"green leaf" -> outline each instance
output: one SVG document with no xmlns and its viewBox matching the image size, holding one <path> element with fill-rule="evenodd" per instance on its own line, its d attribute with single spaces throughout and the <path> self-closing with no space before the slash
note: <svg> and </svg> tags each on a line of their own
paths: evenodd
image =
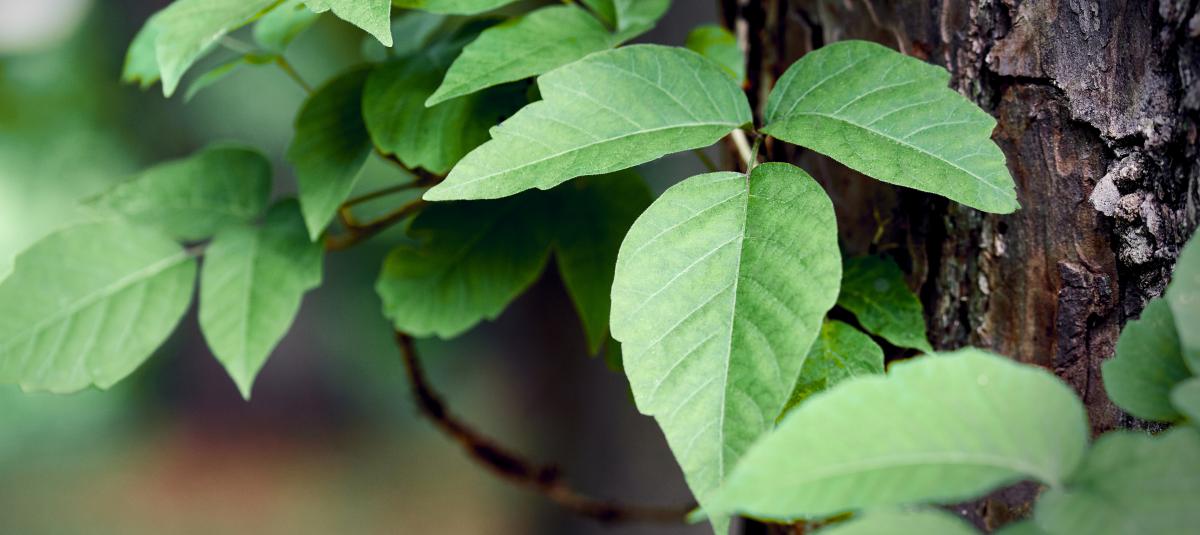
<svg viewBox="0 0 1200 535">
<path fill-rule="evenodd" d="M 41 240 L 17 257 L 12 274 L 0 283 L 0 382 L 20 384 L 25 391 L 75 392 L 93 384 L 105 390 L 134 371 L 168 337 L 189 306 L 195 274 L 195 260 L 174 242 L 152 229 L 132 226 L 115 220 L 70 227 Z"/>
<path fill-rule="evenodd" d="M 933 351 L 927 339 L 923 308 L 918 298 L 908 287 L 903 273 L 893 259 L 869 256 L 846 260 L 838 305 L 854 314 L 865 329 L 898 347 L 910 348 L 929 353 Z"/>
<path fill-rule="evenodd" d="M 745 77 L 745 59 L 734 35 L 720 25 L 709 24 L 698 26 L 689 33 L 686 42 L 686 47 L 697 52 L 722 66 L 728 74 L 740 83 Z"/>
<path fill-rule="evenodd" d="M 609 23 L 615 22 L 618 37 L 621 42 L 631 39 L 653 28 L 670 7 L 670 0 L 583 0 L 596 14 Z"/>
<path fill-rule="evenodd" d="M 1049 535 L 1044 531 L 1032 520 L 1021 520 L 1023 521 L 1013 522 L 1006 525 L 993 533 L 996 535 Z"/>
<path fill-rule="evenodd" d="M 291 201 L 278 204 L 269 211 L 261 227 L 239 226 L 228 228 L 217 235 L 207 250 L 202 270 L 199 317 L 201 329 L 211 349 L 236 383 L 243 396 L 248 400 L 254 380 L 274 348 L 286 333 L 299 310 L 303 294 L 320 284 L 322 267 L 322 246 L 309 240 L 298 205 Z"/>
<path fill-rule="evenodd" d="M 305 0 L 286 0 L 281 4 L 263 17 L 254 25 L 253 34 L 256 41 L 264 49 L 281 55 L 293 40 L 310 27 L 319 19 L 319 15 L 305 7 Z"/>
<path fill-rule="evenodd" d="M 195 241 L 209 238 L 225 225 L 251 220 L 261 214 L 268 202 L 272 184 L 271 166 L 266 157 L 256 150 L 234 146 L 214 146 L 188 157 L 157 165 L 146 170 L 132 180 L 121 184 L 89 201 L 95 206 L 113 211 L 136 223 L 157 228 L 175 238 L 186 241 Z"/>
<path fill-rule="evenodd" d="M 442 183 L 426 192 L 425 199 L 431 201 L 504 197 L 530 188 L 548 189 L 573 177 L 613 172 L 653 160 L 670 153 L 708 146 L 751 119 L 749 106 L 739 87 L 713 63 L 686 49 L 649 45 L 637 45 L 596 53 L 543 75 L 537 81 L 544 100 L 528 105 L 492 131 L 493 139 L 465 156 Z"/>
<path fill-rule="evenodd" d="M 160 80 L 161 76 L 158 65 L 156 43 L 160 29 L 158 13 L 149 18 L 133 39 L 127 51 L 122 74 L 122 81 L 129 84 L 137 83 L 141 89 L 145 90 Z"/>
<path fill-rule="evenodd" d="M 318 239 L 333 218 L 342 202 L 349 196 L 372 149 L 372 143 L 363 120 L 362 109 L 362 94 L 369 70 L 360 68 L 341 75 L 316 91 L 304 104 L 296 120 L 296 133 L 287 153 L 287 158 L 295 167 L 300 195 L 300 201 L 310 236 L 314 241 Z"/>
<path fill-rule="evenodd" d="M 467 46 L 450 68 L 440 86 L 425 103 L 430 106 L 489 87 L 538 75 L 580 59 L 591 53 L 611 48 L 617 43 L 612 35 L 592 16 L 575 5 L 545 7 L 483 31 L 476 40 Z"/>
<path fill-rule="evenodd" d="M 189 102 L 200 92 L 224 80 L 239 70 L 241 66 L 250 65 L 262 65 L 261 61 L 257 59 L 253 59 L 249 56 L 242 56 L 217 66 L 198 77 L 189 85 L 187 90 L 184 95 L 185 102 Z"/>
<path fill-rule="evenodd" d="M 429 49 L 417 52 L 376 68 L 368 78 L 363 97 L 363 112 L 370 135 L 382 152 L 395 155 L 409 168 L 420 167 L 437 174 L 445 173 L 466 154 L 488 140 L 488 130 L 525 103 L 523 91 L 506 87 L 451 100 L 429 108 L 425 104 L 426 99 L 436 89 L 452 56 L 445 47 L 435 45 Z"/>
<path fill-rule="evenodd" d="M 127 61 L 126 77 L 140 76 L 145 85 L 149 71 L 144 61 L 144 55 L 149 46 L 145 39 L 153 38 L 157 66 L 162 78 L 164 96 L 171 96 L 185 72 L 199 59 L 222 37 L 254 20 L 277 5 L 281 0 L 177 0 L 153 16 L 148 22 L 153 28 L 143 30 L 148 36 L 135 38 L 130 53 L 131 60 Z M 128 69 L 132 63 L 134 71 Z"/>
<path fill-rule="evenodd" d="M 306 0 L 307 5 L 314 13 L 323 13 L 331 10 L 335 16 L 360 28 L 373 36 L 385 46 L 392 46 L 391 17 L 392 0 Z"/>
<path fill-rule="evenodd" d="M 609 335 L 610 296 L 618 251 L 622 241 L 634 221 L 651 203 L 652 195 L 644 181 L 631 170 L 600 177 L 589 177 L 563 185 L 553 190 L 557 197 L 551 201 L 561 209 L 553 228 L 556 238 L 556 259 L 561 276 L 581 319 L 587 337 L 589 351 L 595 355 Z"/>
<path fill-rule="evenodd" d="M 836 42 L 806 55 L 790 67 L 770 94 L 766 108 L 764 132 L 781 140 L 813 149 L 869 176 L 890 183 L 937 194 L 986 212 L 1009 213 L 1019 208 L 1012 179 L 1006 167 L 1005 156 L 989 138 L 996 120 L 947 86 L 949 75 L 944 69 L 901 54 L 877 44 L 860 41 Z"/>
<path fill-rule="evenodd" d="M 836 524 L 816 532 L 819 535 L 976 535 L 977 531 L 962 519 L 950 513 L 934 509 L 919 509 L 915 510 L 895 510 L 873 511 L 845 522 Z"/>
<path fill-rule="evenodd" d="M 822 318 L 835 302 L 841 268 L 837 245 L 837 227 L 831 202 L 818 184 L 800 169 L 787 164 L 769 163 L 757 166 L 749 177 L 736 173 L 713 173 L 690 178 L 669 189 L 635 222 L 620 249 L 612 292 L 612 333 L 623 344 L 624 364 L 639 410 L 657 418 L 694 494 L 703 507 L 750 444 L 770 429 L 792 391 L 811 344 L 819 332 Z"/>
<path fill-rule="evenodd" d="M 817 338 L 807 356 L 800 376 L 784 410 L 785 414 L 814 394 L 824 391 L 845 380 L 859 375 L 880 374 L 884 372 L 884 351 L 867 335 L 850 325 L 839 321 L 825 321 Z"/>
<path fill-rule="evenodd" d="M 1181 427 L 1155 437 L 1124 431 L 1111 432 L 1100 438 L 1066 488 L 1047 490 L 1036 506 L 1035 522 L 1046 532 L 1057 535 L 1158 534 L 1164 535 L 1190 533 L 1200 524 L 1200 436 L 1193 428 Z"/>
<path fill-rule="evenodd" d="M 1187 379 L 1191 376 L 1183 360 L 1171 307 L 1163 299 L 1155 299 L 1149 303 L 1138 320 L 1129 322 L 1122 332 L 1117 344 L 1116 357 L 1103 364 L 1102 373 L 1104 385 L 1110 399 L 1127 412 L 1142 419 L 1168 422 L 1178 420 L 1181 416 L 1171 403 L 1169 394 L 1175 385 Z"/>
<path fill-rule="evenodd" d="M 1193 377 L 1175 386 L 1170 395 L 1171 401 L 1174 407 L 1192 423 L 1195 425 L 1200 425 L 1200 378 Z"/>
<path fill-rule="evenodd" d="M 433 335 L 448 339 L 464 332 L 482 320 L 496 318 L 510 302 L 537 280 L 547 260 L 550 247 L 549 229 L 542 225 L 543 216 L 535 192 L 498 201 L 436 204 L 424 209 L 410 226 L 409 233 L 420 242 L 415 245 L 401 245 L 391 252 L 385 261 L 376 288 L 383 302 L 384 315 L 391 319 L 396 329 L 421 337 Z"/>
<path fill-rule="evenodd" d="M 447 22 L 447 16 L 419 11 L 411 11 L 398 16 L 394 21 L 392 30 L 394 41 L 392 54 L 398 57 L 424 49 Z"/>
<path fill-rule="evenodd" d="M 612 0 L 582 0 L 582 3 L 586 6 L 600 19 L 605 23 L 615 27 L 617 20 L 616 8 Z"/>
<path fill-rule="evenodd" d="M 1200 238 L 1193 237 L 1181 252 L 1165 297 L 1170 304 L 1178 327 L 1178 335 L 1184 351 L 1184 359 L 1192 373 L 1200 376 L 1200 329 L 1195 328 L 1200 322 Z"/>
<path fill-rule="evenodd" d="M 757 443 L 745 456 L 717 497 L 717 511 L 740 511 L 757 518 L 777 519 L 818 518 L 845 511 L 923 503 L 948 503 L 969 499 L 999 486 L 1026 478 L 1059 488 L 1084 456 L 1089 432 L 1084 411 L 1071 388 L 1047 372 L 972 348 L 952 353 L 927 356 L 893 364 L 887 376 L 854 378 L 813 397 L 786 416 L 776 431 Z"/>
<path fill-rule="evenodd" d="M 517 0 L 393 0 L 393 4 L 397 7 L 422 10 L 435 13 L 459 15 L 473 15 L 498 8 L 515 2 Z"/>
</svg>

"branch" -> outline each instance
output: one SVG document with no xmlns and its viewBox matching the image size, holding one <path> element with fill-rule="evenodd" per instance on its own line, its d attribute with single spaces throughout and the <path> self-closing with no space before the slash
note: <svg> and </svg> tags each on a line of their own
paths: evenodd
<svg viewBox="0 0 1200 535">
<path fill-rule="evenodd" d="M 420 211 L 427 203 L 419 198 L 404 205 L 392 212 L 373 221 L 363 224 L 355 223 L 345 210 L 338 211 L 347 230 L 345 234 L 338 236 L 327 236 L 324 247 L 328 251 L 341 251 L 363 242 Z"/>
<path fill-rule="evenodd" d="M 429 385 L 417 356 L 412 337 L 398 331 L 395 336 L 418 407 L 441 431 L 456 441 L 470 456 L 503 479 L 537 492 L 561 507 L 573 513 L 605 523 L 640 522 L 669 523 L 684 523 L 688 514 L 697 506 L 693 503 L 682 507 L 660 508 L 623 504 L 602 500 L 585 495 L 573 489 L 565 482 L 561 472 L 556 466 L 539 465 L 509 451 L 471 428 L 448 411 L 440 397 Z"/>
</svg>

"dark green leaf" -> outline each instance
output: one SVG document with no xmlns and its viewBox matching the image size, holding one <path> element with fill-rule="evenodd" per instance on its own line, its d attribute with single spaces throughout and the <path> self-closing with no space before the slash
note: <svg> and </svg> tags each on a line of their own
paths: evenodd
<svg viewBox="0 0 1200 535">
<path fill-rule="evenodd" d="M 871 511 L 845 522 L 836 524 L 824 529 L 817 531 L 817 535 L 977 535 L 977 531 L 962 519 L 950 513 L 934 509 L 919 509 L 915 510 Z"/>
<path fill-rule="evenodd" d="M 299 186 L 300 200 L 310 237 L 315 241 L 319 238 L 353 189 L 361 170 L 372 150 L 372 143 L 363 120 L 362 109 L 362 95 L 369 69 L 355 69 L 336 78 L 315 92 L 305 103 L 296 120 L 296 133 L 287 153 L 287 158 L 295 167 Z"/>
<path fill-rule="evenodd" d="M 823 326 L 806 359 L 799 379 L 784 410 L 785 414 L 811 396 L 854 376 L 873 374 L 880 374 L 884 372 L 884 352 L 870 337 L 852 326 L 839 321 L 826 321 Z"/>
<path fill-rule="evenodd" d="M 923 308 L 917 296 L 908 288 L 902 271 L 892 259 L 869 256 L 846 260 L 838 305 L 853 313 L 867 331 L 883 338 L 895 346 L 915 349 L 928 353 L 933 351 L 927 339 Z"/>
<path fill-rule="evenodd" d="M 247 221 L 257 217 L 266 207 L 271 190 L 272 175 L 269 160 L 256 150 L 233 146 L 219 146 L 206 149 L 192 156 L 151 167 L 130 181 L 120 184 L 90 201 L 96 206 L 111 210 L 137 223 L 155 227 L 180 240 L 191 241 L 207 239 L 225 225 Z"/>
<path fill-rule="evenodd" d="M 1200 426 L 1200 378 L 1193 377 L 1175 386 L 1171 393 L 1171 401 L 1174 407 L 1194 425 Z"/>
</svg>

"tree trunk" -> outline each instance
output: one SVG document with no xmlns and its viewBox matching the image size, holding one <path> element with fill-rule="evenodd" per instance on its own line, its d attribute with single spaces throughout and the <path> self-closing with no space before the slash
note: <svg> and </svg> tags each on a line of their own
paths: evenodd
<svg viewBox="0 0 1200 535">
<path fill-rule="evenodd" d="M 1121 325 L 1138 315 L 1148 299 L 1162 294 L 1179 250 L 1197 224 L 1200 199 L 1200 146 L 1197 129 L 1200 105 L 1200 0 L 723 0 L 723 13 L 748 50 L 751 101 L 759 112 L 773 83 L 794 60 L 821 44 L 844 39 L 868 39 L 948 68 L 953 86 L 999 120 L 993 137 L 1007 156 L 1023 209 L 1008 216 L 989 215 L 925 194 L 872 181 L 821 156 L 776 142 L 764 147 L 770 159 L 799 163 L 823 183 L 837 206 L 842 243 L 848 254 L 887 253 L 903 263 L 924 302 L 932 341 L 939 350 L 974 345 L 1052 370 L 1076 389 L 1086 405 L 1093 433 L 1142 425 L 1116 408 L 1104 395 L 1099 364 L 1112 356 Z M 1039 488 L 1026 483 L 953 508 L 987 531 L 1027 514 Z"/>
</svg>

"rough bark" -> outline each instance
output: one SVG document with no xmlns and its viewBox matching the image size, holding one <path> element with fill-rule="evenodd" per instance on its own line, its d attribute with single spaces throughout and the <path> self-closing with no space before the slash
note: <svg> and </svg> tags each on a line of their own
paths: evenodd
<svg viewBox="0 0 1200 535">
<path fill-rule="evenodd" d="M 988 215 L 917 192 L 873 182 L 823 157 L 774 142 L 764 148 L 773 159 L 796 161 L 820 179 L 836 202 L 844 247 L 850 254 L 885 251 L 904 262 L 925 304 L 934 346 L 945 350 L 970 345 L 990 348 L 1012 358 L 1051 369 L 1075 388 L 1086 404 L 1093 432 L 1142 425 L 1115 408 L 1104 394 L 1098 366 L 1112 356 L 1121 326 L 1164 290 L 1179 249 L 1196 227 L 1200 200 L 1200 145 L 1197 131 L 1200 103 L 1200 0 L 725 0 L 724 15 L 742 31 L 749 57 L 749 92 L 757 107 L 786 67 L 810 49 L 841 39 L 870 39 L 948 68 L 955 88 L 994 115 L 999 123 L 993 137 L 1006 153 L 1023 209 L 1009 216 Z M 987 531 L 1026 514 L 1039 489 L 1026 483 L 955 508 Z"/>
</svg>

